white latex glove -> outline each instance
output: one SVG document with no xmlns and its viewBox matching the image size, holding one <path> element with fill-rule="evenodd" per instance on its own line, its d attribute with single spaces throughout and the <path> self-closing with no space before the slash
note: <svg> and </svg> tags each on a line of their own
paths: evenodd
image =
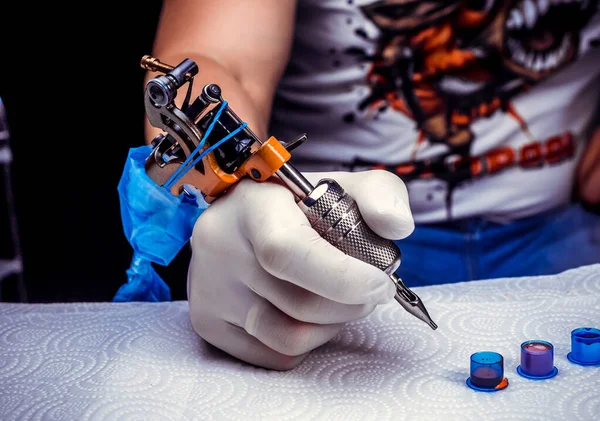
<svg viewBox="0 0 600 421">
<path fill-rule="evenodd" d="M 346 322 L 367 316 L 379 304 L 389 302 L 395 295 L 395 285 L 383 271 L 341 252 L 319 236 L 312 228 L 288 189 L 274 182 L 259 183 L 245 179 L 210 206 L 198 219 L 192 237 L 192 257 L 188 274 L 188 295 L 192 326 L 203 339 L 236 358 L 261 367 L 282 370 L 293 368 L 312 350 L 333 338 Z M 406 187 L 397 176 L 381 169 L 357 173 L 305 173 L 306 178 L 314 184 L 323 177 L 333 178 L 355 199 L 366 222 L 377 234 L 389 239 L 400 239 L 409 235 L 414 228 Z"/>
</svg>

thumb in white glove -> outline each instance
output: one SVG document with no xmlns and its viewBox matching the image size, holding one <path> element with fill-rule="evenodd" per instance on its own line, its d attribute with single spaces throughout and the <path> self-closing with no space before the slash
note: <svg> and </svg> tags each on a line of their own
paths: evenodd
<svg viewBox="0 0 600 421">
<path fill-rule="evenodd" d="M 233 356 L 252 364 L 267 368 L 283 370 L 293 368 L 313 349 L 325 343 L 335 336 L 346 322 L 364 317 L 373 311 L 377 304 L 389 302 L 395 294 L 394 284 L 383 271 L 343 253 L 323 239 L 313 230 L 288 189 L 274 182 L 259 183 L 244 179 L 209 207 L 200 217 L 195 226 L 192 241 L 192 257 L 188 274 L 188 295 L 192 325 L 203 339 Z M 365 221 L 374 232 L 387 239 L 400 239 L 409 235 L 414 229 L 406 188 L 399 178 L 387 171 L 376 170 L 358 173 L 305 173 L 308 180 L 315 184 L 322 178 L 333 178 L 355 199 Z"/>
</svg>

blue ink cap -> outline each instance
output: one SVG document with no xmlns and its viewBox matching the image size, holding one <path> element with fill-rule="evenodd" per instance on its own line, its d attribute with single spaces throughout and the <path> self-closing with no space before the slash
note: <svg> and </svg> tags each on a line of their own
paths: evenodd
<svg viewBox="0 0 600 421">
<path fill-rule="evenodd" d="M 508 379 L 504 377 L 504 360 L 502 355 L 495 352 L 484 351 L 472 354 L 470 360 L 470 376 L 466 381 L 467 386 L 476 391 L 493 392 L 504 389 L 508 386 Z"/>
<path fill-rule="evenodd" d="M 529 340 L 521 344 L 521 363 L 517 368 L 518 374 L 526 378 L 534 380 L 539 380 L 552 378 L 558 374 L 558 370 L 554 365 L 554 348 L 552 344 L 546 341 L 538 340 Z"/>
<path fill-rule="evenodd" d="M 572 363 L 584 366 L 600 366 L 600 329 L 585 327 L 574 329 L 571 333 L 571 352 L 566 356 Z"/>
</svg>

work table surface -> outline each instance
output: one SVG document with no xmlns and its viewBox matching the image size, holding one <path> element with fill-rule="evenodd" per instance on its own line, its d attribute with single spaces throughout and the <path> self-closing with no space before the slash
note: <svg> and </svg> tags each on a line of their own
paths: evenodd
<svg viewBox="0 0 600 421">
<path fill-rule="evenodd" d="M 600 264 L 576 269 L 554 276 L 504 279 L 415 288 L 439 327 L 435 332 L 393 302 L 379 307 L 367 318 L 347 324 L 335 339 L 312 352 L 299 367 L 282 373 L 254 367 L 229 357 L 200 339 L 191 328 L 187 302 L 149 303 L 102 303 L 18 304 L 0 303 L 0 421 L 25 420 L 341 420 L 458 420 L 463 421 L 498 420 L 600 420 L 600 367 L 583 367 L 571 363 L 565 358 L 571 347 L 570 332 L 577 327 L 600 327 Z M 491 350 L 502 354 L 509 388 L 493 393 L 476 392 L 465 386 L 471 353 Z M 520 362 L 520 343 L 532 339 L 546 340 L 554 345 L 557 377 L 537 382 L 520 377 L 515 371 Z"/>
</svg>

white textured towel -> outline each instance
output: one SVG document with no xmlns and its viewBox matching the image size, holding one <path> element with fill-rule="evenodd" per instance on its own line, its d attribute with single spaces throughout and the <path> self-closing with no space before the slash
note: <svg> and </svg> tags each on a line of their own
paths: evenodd
<svg viewBox="0 0 600 421">
<path fill-rule="evenodd" d="M 492 280 L 415 289 L 440 327 L 435 331 L 406 313 L 396 302 L 380 307 L 366 319 L 348 324 L 334 340 L 314 351 L 298 368 L 284 373 L 252 367 L 231 358 L 200 340 L 190 326 L 187 302 L 160 303 L 0 304 L 0 421 L 23 420 L 280 420 L 378 420 L 458 420 L 462 421 L 499 420 L 549 421 L 554 420 L 600 420 L 600 367 L 582 367 L 568 362 L 571 330 L 578 327 L 600 327 L 600 264 L 566 272 L 557 276 Z M 465 386 L 471 353 L 484 350 L 496 351 L 504 355 L 509 388 L 493 393 L 475 392 Z M 547 340 L 555 345 L 555 364 L 560 374 L 550 380 L 534 381 L 522 378 L 514 371 L 520 362 L 520 343 L 530 339 Z"/>
</svg>

